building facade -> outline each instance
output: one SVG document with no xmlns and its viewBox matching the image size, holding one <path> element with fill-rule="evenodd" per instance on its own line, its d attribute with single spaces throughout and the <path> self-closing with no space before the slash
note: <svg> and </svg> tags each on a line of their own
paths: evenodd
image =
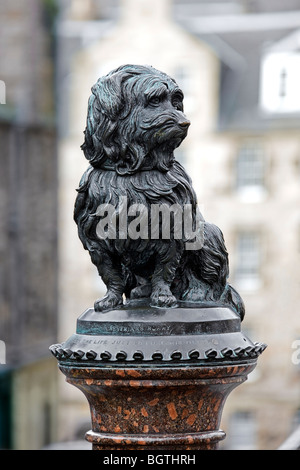
<svg viewBox="0 0 300 470">
<path fill-rule="evenodd" d="M 299 59 L 297 32 L 300 27 L 300 14 L 294 1 L 283 5 L 272 2 L 218 2 L 213 10 L 213 2 L 189 2 L 162 0 L 124 0 L 120 2 L 102 2 L 88 2 L 83 10 L 77 1 L 64 2 L 63 14 L 57 26 L 58 48 L 58 72 L 61 94 L 59 153 L 59 235 L 60 282 L 59 295 L 59 342 L 74 332 L 77 317 L 103 293 L 103 286 L 87 254 L 80 244 L 72 217 L 76 187 L 87 165 L 81 149 L 90 89 L 99 77 L 117 66 L 127 63 L 149 64 L 175 77 L 185 93 L 185 111 L 192 123 L 187 137 L 176 154 L 191 175 L 201 209 L 206 219 L 222 228 L 229 253 L 231 282 L 240 292 L 246 304 L 246 315 L 242 327 L 252 340 L 265 342 L 269 345 L 247 383 L 235 390 L 227 401 L 223 414 L 222 427 L 228 435 L 223 448 L 242 449 L 276 449 L 299 421 L 300 394 L 299 369 L 296 351 L 300 334 L 300 320 L 297 310 L 300 300 L 299 282 L 300 212 L 300 141 L 298 128 L 300 113 L 298 92 L 296 88 Z M 70 437 L 70 429 L 89 429 L 89 411 L 84 398 L 61 378 L 59 382 L 59 439 Z"/>
<path fill-rule="evenodd" d="M 53 10 L 49 9 L 51 2 L 28 1 L 30 2 L 1 2 L 0 11 L 1 47 L 1 79 L 5 86 L 5 98 L 0 105 L 1 172 L 0 177 L 0 338 L 5 346 L 5 356 L 0 363 L 0 449 L 33 449 L 40 448 L 55 439 L 56 425 L 55 418 L 57 370 L 49 355 L 48 348 L 56 339 L 57 331 L 57 181 L 56 138 L 53 80 L 54 72 L 51 33 L 51 21 Z"/>
</svg>

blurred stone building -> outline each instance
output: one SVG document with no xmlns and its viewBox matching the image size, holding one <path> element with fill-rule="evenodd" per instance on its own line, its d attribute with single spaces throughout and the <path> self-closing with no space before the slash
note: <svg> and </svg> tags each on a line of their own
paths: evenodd
<svg viewBox="0 0 300 470">
<path fill-rule="evenodd" d="M 5 356 L 0 363 L 0 448 L 31 449 L 39 448 L 55 439 L 56 366 L 49 356 L 48 346 L 56 339 L 57 328 L 57 174 L 55 112 L 54 105 L 54 82 L 52 21 L 55 11 L 53 2 L 48 1 L 30 0 L 26 2 L 3 0 L 0 5 L 0 29 L 1 33 L 0 62 L 0 79 L 5 85 L 5 96 L 0 105 L 0 156 L 1 160 L 0 189 L 0 339 L 5 345 Z"/>
<path fill-rule="evenodd" d="M 82 438 L 90 426 L 88 405 L 81 392 L 67 384 L 48 351 L 49 344 L 63 341 L 75 331 L 77 317 L 105 292 L 96 271 L 78 238 L 73 213 L 77 185 L 87 165 L 81 149 L 90 89 L 99 77 L 117 66 L 127 63 L 151 64 L 175 77 L 185 93 L 185 111 L 192 123 L 188 135 L 176 155 L 192 177 L 203 215 L 223 230 L 230 258 L 231 282 L 242 294 L 247 308 L 242 330 L 255 341 L 267 342 L 268 347 L 248 381 L 232 393 L 226 403 L 221 426 L 227 434 L 223 448 L 276 449 L 299 422 L 300 394 L 299 355 L 295 354 L 300 334 L 299 303 L 300 203 L 300 104 L 298 92 L 300 11 L 297 0 L 243 0 L 237 1 L 175 0 L 30 0 L 26 2 L 4 0 L 0 5 L 1 39 L 1 78 L 6 86 L 6 104 L 0 104 L 1 161 L 0 212 L 0 285 L 1 293 L 0 338 L 7 346 L 7 365 L 0 365 L 0 448 L 38 449 L 48 443 Z M 54 17 L 59 12 L 53 33 Z"/>
<path fill-rule="evenodd" d="M 300 393 L 299 367 L 293 358 L 294 348 L 300 336 L 300 320 L 298 312 L 300 301 L 299 281 L 300 219 L 300 106 L 298 85 L 300 56 L 299 51 L 300 11 L 296 1 L 279 2 L 275 1 L 217 1 L 149 0 L 95 1 L 65 0 L 60 2 L 62 9 L 57 27 L 58 61 L 57 78 L 59 86 L 59 203 L 60 262 L 59 341 L 63 340 L 74 331 L 77 317 L 103 293 L 103 288 L 89 257 L 80 244 L 72 217 L 76 188 L 87 163 L 80 149 L 91 87 L 101 75 L 124 63 L 146 63 L 163 70 L 177 79 L 185 94 L 185 111 L 192 123 L 188 136 L 177 152 L 177 156 L 191 175 L 204 216 L 223 229 L 230 258 L 231 280 L 245 299 L 246 315 L 243 328 L 253 341 L 264 341 L 269 345 L 247 383 L 232 393 L 225 406 L 222 427 L 228 434 L 223 448 L 238 448 L 274 449 L 286 438 L 299 421 Z M 87 406 L 80 393 L 65 383 L 62 377 L 59 388 L 60 439 L 66 439 L 70 429 L 80 428 L 89 417 Z"/>
</svg>

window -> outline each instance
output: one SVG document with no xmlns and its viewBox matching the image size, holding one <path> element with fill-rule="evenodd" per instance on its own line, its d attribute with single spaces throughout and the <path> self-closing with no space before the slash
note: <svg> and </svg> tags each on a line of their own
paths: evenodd
<svg viewBox="0 0 300 470">
<path fill-rule="evenodd" d="M 241 232 L 237 238 L 237 246 L 235 280 L 239 288 L 245 290 L 255 290 L 259 288 L 261 284 L 260 272 L 261 270 L 261 238 L 259 233 L 255 232 Z"/>
<path fill-rule="evenodd" d="M 236 179 L 237 192 L 243 197 L 251 201 L 261 198 L 265 192 L 265 161 L 263 149 L 259 143 L 255 142 L 248 143 L 245 143 L 240 149 L 237 156 Z"/>
<path fill-rule="evenodd" d="M 264 111 L 274 113 L 291 113 L 300 112 L 300 95 L 299 91 L 300 73 L 300 52 L 275 52 L 269 53 L 263 58 L 261 74 L 261 106 Z"/>
<path fill-rule="evenodd" d="M 253 412 L 247 411 L 239 411 L 232 414 L 229 421 L 229 428 L 227 432 L 227 450 L 256 450 L 257 434 L 257 426 L 255 416 Z"/>
</svg>

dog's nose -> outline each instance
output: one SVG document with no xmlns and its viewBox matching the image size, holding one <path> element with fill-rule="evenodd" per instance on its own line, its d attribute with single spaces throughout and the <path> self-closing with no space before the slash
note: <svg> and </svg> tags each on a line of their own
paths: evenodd
<svg viewBox="0 0 300 470">
<path fill-rule="evenodd" d="M 179 122 L 179 126 L 183 128 L 188 128 L 190 125 L 190 121 L 186 120 Z"/>
</svg>

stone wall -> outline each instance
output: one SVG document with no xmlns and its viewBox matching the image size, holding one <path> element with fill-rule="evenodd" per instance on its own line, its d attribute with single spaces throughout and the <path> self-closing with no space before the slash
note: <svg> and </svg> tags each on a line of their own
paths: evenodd
<svg viewBox="0 0 300 470">
<path fill-rule="evenodd" d="M 56 196 L 57 186 L 56 163 L 56 134 L 54 130 L 40 127 L 19 126 L 11 123 L 0 123 L 1 154 L 0 193 L 0 289 L 0 323 L 1 339 L 7 343 L 7 365 L 19 365 L 46 355 L 51 341 L 55 340 L 57 316 L 57 258 L 56 254 L 57 238 L 57 200 Z"/>
</svg>

